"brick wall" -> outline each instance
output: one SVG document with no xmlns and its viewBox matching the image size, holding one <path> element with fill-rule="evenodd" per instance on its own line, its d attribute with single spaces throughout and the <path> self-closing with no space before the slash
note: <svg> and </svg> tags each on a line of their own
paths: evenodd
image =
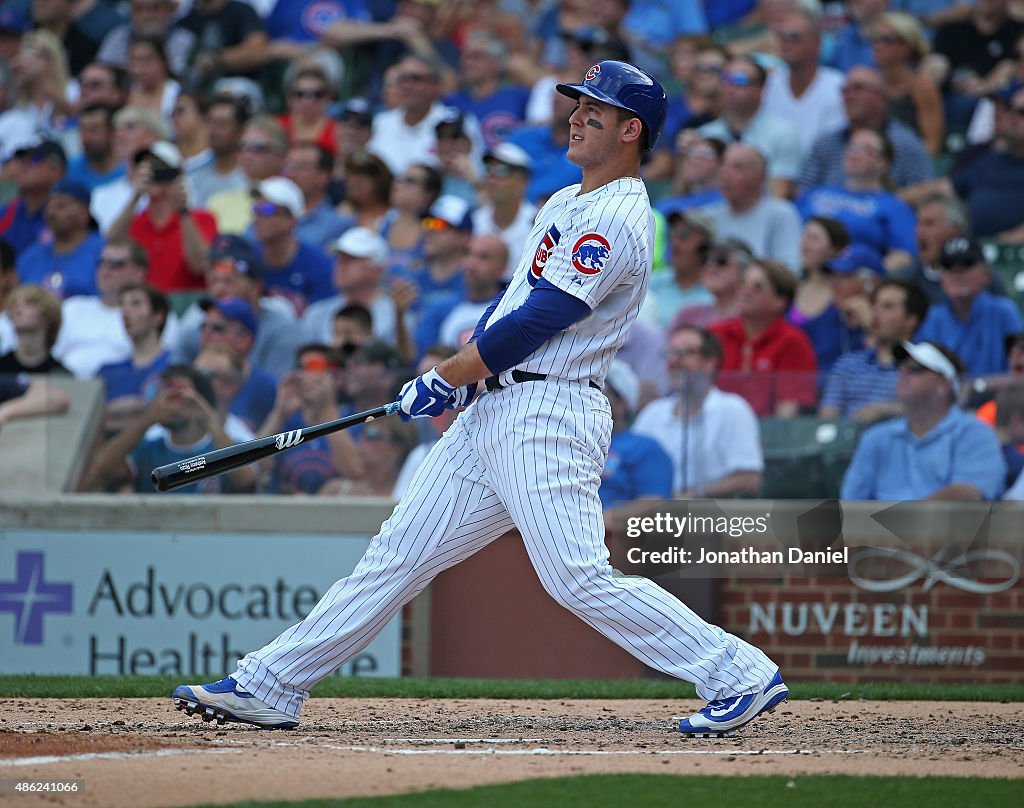
<svg viewBox="0 0 1024 808">
<path fill-rule="evenodd" d="M 790 680 L 957 682 L 1014 683 L 1024 682 L 1024 581 L 1018 580 L 1012 588 L 1001 592 L 980 594 L 965 591 L 946 581 L 936 580 L 927 590 L 925 574 L 897 591 L 882 594 L 863 590 L 846 577 L 803 577 L 797 572 L 783 570 L 777 578 L 752 578 L 726 574 L 719 589 L 718 619 L 725 628 L 761 647 L 780 664 Z M 974 578 L 975 582 L 995 584 L 1009 580 L 1003 576 Z M 920 557 L 931 558 L 928 548 L 918 548 Z"/>
</svg>

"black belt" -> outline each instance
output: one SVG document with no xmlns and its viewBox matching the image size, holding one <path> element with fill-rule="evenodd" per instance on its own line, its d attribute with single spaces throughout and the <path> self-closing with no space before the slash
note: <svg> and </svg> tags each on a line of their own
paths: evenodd
<svg viewBox="0 0 1024 808">
<path fill-rule="evenodd" d="M 511 376 L 514 383 L 520 383 L 534 381 L 544 381 L 548 379 L 548 375 L 516 370 L 512 370 Z M 485 380 L 486 389 L 490 392 L 494 392 L 503 389 L 507 386 L 502 384 L 497 375 L 493 375 Z M 602 388 L 595 382 L 590 379 L 589 386 L 599 390 Z"/>
</svg>

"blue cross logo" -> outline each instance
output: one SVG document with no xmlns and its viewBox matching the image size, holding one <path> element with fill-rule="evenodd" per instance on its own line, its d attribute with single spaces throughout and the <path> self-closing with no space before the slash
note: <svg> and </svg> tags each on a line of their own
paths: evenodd
<svg viewBox="0 0 1024 808">
<path fill-rule="evenodd" d="M 72 613 L 72 586 L 70 582 L 58 583 L 46 582 L 44 575 L 44 554 L 40 552 L 19 552 L 17 556 L 15 581 L 9 582 L 0 582 L 0 612 L 11 612 L 14 617 L 14 644 L 41 645 L 43 640 L 43 617 L 46 612 L 59 613 Z"/>
</svg>

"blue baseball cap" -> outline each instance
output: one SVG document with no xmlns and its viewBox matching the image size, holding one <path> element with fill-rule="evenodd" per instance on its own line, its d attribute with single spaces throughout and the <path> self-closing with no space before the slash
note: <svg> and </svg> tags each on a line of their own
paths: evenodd
<svg viewBox="0 0 1024 808">
<path fill-rule="evenodd" d="M 91 202 L 91 192 L 85 184 L 74 180 L 66 179 L 62 179 L 55 184 L 51 191 L 51 195 L 63 194 L 71 197 L 84 204 L 88 207 Z"/>
<path fill-rule="evenodd" d="M 857 273 L 860 269 L 867 269 L 881 276 L 886 275 L 881 254 L 873 248 L 865 244 L 850 244 L 836 255 L 832 260 L 825 263 L 823 268 L 838 275 L 849 275 Z"/>
<path fill-rule="evenodd" d="M 27 16 L 17 9 L 5 7 L 0 10 L 0 32 L 7 32 L 17 34 L 22 34 L 28 31 L 31 26 L 30 21 Z"/>
<path fill-rule="evenodd" d="M 198 304 L 203 311 L 215 309 L 227 319 L 239 323 L 244 327 L 255 337 L 258 331 L 258 321 L 255 309 L 246 301 L 235 297 L 222 299 L 204 299 Z"/>
</svg>

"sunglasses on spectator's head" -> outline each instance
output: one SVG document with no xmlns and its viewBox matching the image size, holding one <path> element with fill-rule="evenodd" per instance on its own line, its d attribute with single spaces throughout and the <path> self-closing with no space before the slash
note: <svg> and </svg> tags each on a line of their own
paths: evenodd
<svg viewBox="0 0 1024 808">
<path fill-rule="evenodd" d="M 940 264 L 940 269 L 944 271 L 964 272 L 973 268 L 977 263 L 966 259 L 956 259 L 958 260 L 946 261 L 942 261 Z"/>
</svg>

